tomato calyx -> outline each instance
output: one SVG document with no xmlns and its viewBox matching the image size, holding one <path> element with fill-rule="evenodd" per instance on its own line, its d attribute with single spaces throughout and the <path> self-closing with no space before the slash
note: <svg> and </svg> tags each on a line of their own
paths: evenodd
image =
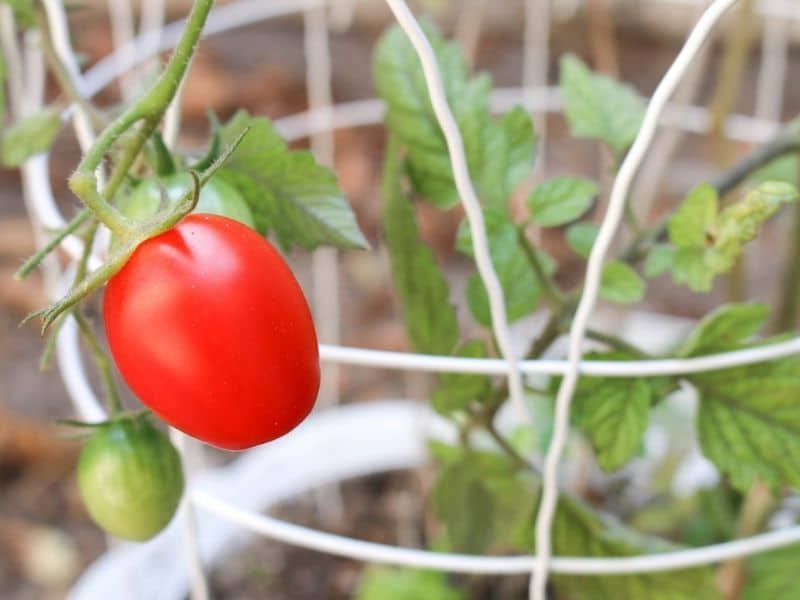
<svg viewBox="0 0 800 600">
<path fill-rule="evenodd" d="M 177 201 L 191 188 L 192 180 L 189 172 L 181 172 L 157 178 L 152 177 L 141 180 L 128 194 L 119 199 L 117 206 L 121 213 L 129 219 L 138 221 L 149 218 L 163 208 Z M 236 188 L 219 178 L 215 177 L 209 180 L 200 191 L 199 198 L 193 212 L 224 216 L 238 221 L 255 230 L 255 222 L 248 204 Z M 112 237 L 112 248 L 117 244 L 117 237 Z"/>
<path fill-rule="evenodd" d="M 85 421 L 77 419 L 59 419 L 55 421 L 58 425 L 80 429 L 94 429 L 106 426 L 114 422 L 128 420 L 134 421 L 143 418 L 150 419 L 154 416 L 151 411 L 147 409 L 141 409 L 137 410 L 120 412 L 111 416 L 110 418 L 102 421 Z"/>
</svg>

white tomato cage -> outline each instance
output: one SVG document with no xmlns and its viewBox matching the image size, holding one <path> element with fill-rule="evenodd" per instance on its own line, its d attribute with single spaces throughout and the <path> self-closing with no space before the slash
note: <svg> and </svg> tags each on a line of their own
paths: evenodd
<svg viewBox="0 0 800 600">
<path fill-rule="evenodd" d="M 441 87 L 440 76 L 432 52 L 404 0 L 384 0 L 420 55 L 434 110 L 447 140 L 456 182 L 472 230 L 477 267 L 489 293 L 494 332 L 503 355 L 499 360 L 437 357 L 338 346 L 337 284 L 335 251 L 323 250 L 314 254 L 312 299 L 319 323 L 325 323 L 320 350 L 326 370 L 322 404 L 334 404 L 338 364 L 416 371 L 457 371 L 508 376 L 513 420 L 530 420 L 522 395 L 522 375 L 536 373 L 565 375 L 557 400 L 553 438 L 543 464 L 543 499 L 536 527 L 538 556 L 497 557 L 448 554 L 370 543 L 298 526 L 262 514 L 272 505 L 301 493 L 356 476 L 415 467 L 425 459 L 425 441 L 429 436 L 452 437 L 452 431 L 422 404 L 408 400 L 387 400 L 320 410 L 292 434 L 270 444 L 250 450 L 225 467 L 207 470 L 196 464 L 197 451 L 185 455 L 188 485 L 181 513 L 166 531 L 147 544 L 116 544 L 88 569 L 69 593 L 72 600 L 118 597 L 178 599 L 189 593 L 195 600 L 209 597 L 204 572 L 248 532 L 319 551 L 363 561 L 467 573 L 531 575 L 530 598 L 543 599 L 547 573 L 614 574 L 663 571 L 711 563 L 800 542 L 800 527 L 789 527 L 717 545 L 654 555 L 620 558 L 549 557 L 550 529 L 557 493 L 557 473 L 569 425 L 569 403 L 578 373 L 615 377 L 689 373 L 763 361 L 800 352 L 800 338 L 752 349 L 690 359 L 645 360 L 632 362 L 581 361 L 586 324 L 594 308 L 603 261 L 618 226 L 625 198 L 649 150 L 653 150 L 648 172 L 670 151 L 657 152 L 652 140 L 658 128 L 702 134 L 708 130 L 709 116 L 704 108 L 668 101 L 718 21 L 737 0 L 648 0 L 653 4 L 684 4 L 696 7 L 697 22 L 651 99 L 641 131 L 615 179 L 599 235 L 589 259 L 584 292 L 569 337 L 567 360 L 517 361 L 514 337 L 508 326 L 501 289 L 489 258 L 481 211 L 469 177 L 461 139 Z M 215 35 L 265 19 L 299 13 L 305 17 L 307 80 L 311 111 L 276 121 L 276 125 L 287 139 L 309 138 L 320 161 L 331 163 L 333 147 L 332 130 L 379 123 L 384 109 L 377 99 L 331 105 L 328 28 L 346 29 L 357 0 L 237 0 L 215 7 L 203 35 Z M 140 30 L 135 32 L 129 0 L 108 0 L 116 50 L 85 73 L 79 71 L 70 42 L 62 1 L 44 0 L 54 45 L 80 93 L 90 97 L 113 81 L 119 81 L 125 94 L 131 89 L 131 70 L 177 42 L 183 22 L 164 24 L 165 0 L 142 0 Z M 765 21 L 755 116 L 734 115 L 727 122 L 727 135 L 745 142 L 762 142 L 777 130 L 787 66 L 790 24 L 800 18 L 800 7 L 790 0 L 761 0 L 756 7 Z M 493 92 L 491 105 L 499 111 L 518 103 L 532 111 L 543 134 L 541 115 L 562 107 L 557 89 L 548 86 L 546 72 L 551 0 L 518 0 L 525 9 L 523 85 Z M 8 68 L 9 100 L 15 118 L 28 114 L 42 105 L 45 70 L 36 32 L 26 32 L 19 44 L 9 6 L 0 4 L 0 35 Z M 67 320 L 57 343 L 57 363 L 75 408 L 83 420 L 100 421 L 105 414 L 88 381 L 79 350 L 76 324 Z M 32 157 L 22 168 L 26 203 L 40 246 L 64 223 L 49 185 L 47 154 Z M 51 258 L 44 262 L 45 284 L 52 299 L 59 296 L 70 273 Z M 85 149 L 94 139 L 89 121 L 77 106 L 72 115 L 78 140 Z M 181 119 L 177 102 L 166 116 L 165 139 L 174 144 Z M 479 27 L 482 11 L 473 9 L 478 2 L 464 2 L 462 17 Z M 68 237 L 61 246 L 74 261 L 83 250 L 77 237 Z M 172 436 L 182 453 L 200 446 L 175 431 Z M 97 249 L 89 265 L 99 266 L 104 251 Z M 665 321 L 667 336 L 675 323 Z"/>
</svg>

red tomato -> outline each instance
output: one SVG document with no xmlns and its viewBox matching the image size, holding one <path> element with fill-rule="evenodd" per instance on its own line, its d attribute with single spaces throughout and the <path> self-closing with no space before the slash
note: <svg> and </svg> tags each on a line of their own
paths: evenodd
<svg viewBox="0 0 800 600">
<path fill-rule="evenodd" d="M 295 428 L 311 411 L 317 395 L 320 376 L 317 340 L 311 315 L 299 284 L 279 253 L 255 231 L 230 218 L 205 214 L 188 215 L 173 229 L 141 244 L 123 267 L 108 283 L 104 300 L 104 322 L 111 351 L 123 377 L 135 394 L 166 422 L 192 436 L 222 449 L 240 450 L 275 439 Z"/>
</svg>

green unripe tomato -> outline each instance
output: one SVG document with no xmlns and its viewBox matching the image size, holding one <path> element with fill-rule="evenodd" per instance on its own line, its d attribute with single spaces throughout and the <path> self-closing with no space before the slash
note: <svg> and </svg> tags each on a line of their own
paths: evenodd
<svg viewBox="0 0 800 600">
<path fill-rule="evenodd" d="M 78 483 L 81 495 L 91 517 L 101 527 L 115 537 L 137 541 L 144 541 L 156 535 L 170 522 L 178 507 L 184 486 L 184 479 L 180 456 L 166 435 L 155 427 L 146 415 L 120 418 L 99 426 L 87 440 L 79 457 L 78 470 Z"/>
<path fill-rule="evenodd" d="M 192 176 L 188 173 L 180 173 L 159 179 L 151 178 L 145 179 L 135 187 L 132 193 L 120 199 L 118 203 L 119 210 L 127 217 L 137 220 L 147 218 L 156 213 L 161 203 L 160 183 L 164 188 L 170 201 L 175 202 L 183 196 L 192 186 Z M 250 227 L 255 228 L 254 220 L 250 209 L 245 201 L 235 188 L 219 178 L 213 178 L 201 188 L 195 213 L 215 214 L 234 219 Z"/>
</svg>

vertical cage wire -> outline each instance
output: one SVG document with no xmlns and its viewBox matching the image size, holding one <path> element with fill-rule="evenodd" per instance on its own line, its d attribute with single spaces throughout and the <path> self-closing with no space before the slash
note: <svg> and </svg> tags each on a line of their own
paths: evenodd
<svg viewBox="0 0 800 600">
<path fill-rule="evenodd" d="M 541 497 L 535 524 L 536 566 L 531 575 L 529 593 L 531 600 L 545 600 L 552 541 L 552 528 L 558 497 L 558 471 L 569 428 L 570 407 L 579 376 L 579 363 L 583 354 L 583 346 L 590 316 L 596 303 L 604 261 L 622 217 L 626 200 L 634 177 L 651 144 L 666 104 L 718 21 L 739 0 L 715 0 L 703 14 L 689 35 L 683 47 L 657 87 L 648 106 L 640 129 L 615 178 L 606 212 L 588 259 L 583 291 L 569 333 L 568 370 L 561 382 L 557 393 L 553 431 L 544 462 Z"/>
<path fill-rule="evenodd" d="M 404 0 L 386 0 L 398 23 L 410 40 L 421 62 L 429 94 L 436 117 L 443 132 L 448 148 L 456 186 L 466 213 L 472 236 L 473 249 L 477 268 L 487 292 L 493 329 L 501 353 L 507 365 L 510 399 L 522 422 L 530 423 L 531 417 L 525 402 L 522 380 L 514 350 L 506 312 L 504 294 L 490 257 L 482 210 L 470 178 L 462 137 L 448 103 L 442 80 L 433 50 L 413 14 Z"/>
</svg>

